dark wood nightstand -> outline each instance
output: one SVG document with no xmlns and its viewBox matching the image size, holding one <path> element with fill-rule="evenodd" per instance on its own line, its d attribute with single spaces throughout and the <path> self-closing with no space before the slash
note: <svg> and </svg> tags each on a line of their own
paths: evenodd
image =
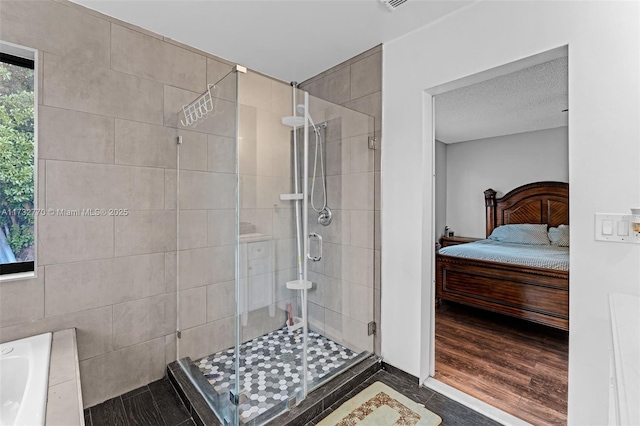
<svg viewBox="0 0 640 426">
<path fill-rule="evenodd" d="M 445 247 L 462 244 L 471 242 L 481 240 L 481 238 L 465 237 L 458 236 L 450 237 L 443 236 L 441 239 L 441 247 Z"/>
</svg>

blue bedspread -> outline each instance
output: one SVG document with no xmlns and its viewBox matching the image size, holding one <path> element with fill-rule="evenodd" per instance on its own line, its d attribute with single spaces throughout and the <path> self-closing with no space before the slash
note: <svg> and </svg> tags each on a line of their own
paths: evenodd
<svg viewBox="0 0 640 426">
<path fill-rule="evenodd" d="M 569 247 L 560 247 L 553 245 L 530 245 L 499 242 L 488 240 L 480 240 L 475 242 L 462 244 L 443 248 L 439 250 L 439 253 L 444 255 L 506 263 L 557 270 L 569 271 Z"/>
</svg>

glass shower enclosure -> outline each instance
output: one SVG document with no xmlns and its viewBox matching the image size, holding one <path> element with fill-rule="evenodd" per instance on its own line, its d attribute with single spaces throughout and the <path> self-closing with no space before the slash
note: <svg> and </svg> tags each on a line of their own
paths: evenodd
<svg viewBox="0 0 640 426">
<path fill-rule="evenodd" d="M 176 212 L 178 249 L 167 261 L 167 274 L 174 274 L 178 297 L 177 354 L 179 364 L 223 424 L 262 425 L 303 400 L 311 391 L 373 353 L 373 336 L 368 333 L 368 324 L 374 320 L 374 152 L 368 148 L 375 128 L 372 117 L 314 97 L 301 90 L 237 66 L 219 81 L 209 82 L 208 90 L 195 100 L 185 94 L 186 107 L 177 114 L 179 142 L 176 174 L 166 176 L 167 186 L 174 186 Z"/>
</svg>

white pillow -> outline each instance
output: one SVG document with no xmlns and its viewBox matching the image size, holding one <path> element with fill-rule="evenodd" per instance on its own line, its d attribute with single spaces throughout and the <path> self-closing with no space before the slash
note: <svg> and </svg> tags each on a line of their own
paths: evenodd
<svg viewBox="0 0 640 426">
<path fill-rule="evenodd" d="M 569 240 L 570 242 L 569 233 L 569 225 L 560 225 L 556 228 L 554 227 L 549 228 L 548 235 L 550 241 L 552 245 L 563 247 L 569 247 Z"/>
<path fill-rule="evenodd" d="M 505 225 L 495 228 L 489 238 L 489 240 L 511 243 L 534 245 L 549 245 L 550 243 L 546 224 L 513 224 L 509 225 Z"/>
</svg>

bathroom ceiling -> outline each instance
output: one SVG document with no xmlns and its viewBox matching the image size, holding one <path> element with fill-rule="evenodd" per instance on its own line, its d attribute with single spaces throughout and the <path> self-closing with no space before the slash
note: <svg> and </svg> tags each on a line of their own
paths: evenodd
<svg viewBox="0 0 640 426">
<path fill-rule="evenodd" d="M 568 108 L 568 60 L 565 56 L 511 73 L 436 95 L 435 100 L 436 139 L 447 144 L 560 127 L 568 125 L 568 112 L 562 112 Z"/>
<path fill-rule="evenodd" d="M 87 7 L 208 52 L 263 73 L 287 81 L 303 81 L 379 44 L 392 40 L 474 2 L 453 0 L 409 0 L 391 13 L 379 0 L 235 0 L 231 1 L 209 0 L 127 0 L 71 0 Z"/>
</svg>

